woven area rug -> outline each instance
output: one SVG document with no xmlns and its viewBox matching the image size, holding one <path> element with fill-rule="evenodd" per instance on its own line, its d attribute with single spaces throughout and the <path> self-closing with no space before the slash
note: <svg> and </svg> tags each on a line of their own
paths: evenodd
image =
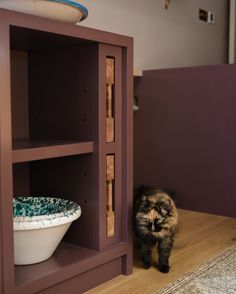
<svg viewBox="0 0 236 294">
<path fill-rule="evenodd" d="M 193 271 L 184 275 L 174 282 L 170 284 L 166 287 L 155 293 L 156 294 L 177 294 L 181 293 L 188 294 L 236 294 L 236 245 L 225 250 L 217 256 L 207 262 Z"/>
</svg>

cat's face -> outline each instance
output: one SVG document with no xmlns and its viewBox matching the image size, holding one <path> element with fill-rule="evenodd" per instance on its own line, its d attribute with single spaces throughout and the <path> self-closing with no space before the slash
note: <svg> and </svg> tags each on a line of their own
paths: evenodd
<svg viewBox="0 0 236 294">
<path fill-rule="evenodd" d="M 165 222 L 165 220 L 172 208 L 171 205 L 171 200 L 165 196 L 166 197 L 160 197 L 160 195 L 154 195 L 156 194 L 152 195 L 148 195 L 150 196 L 143 195 L 141 209 L 145 216 L 145 219 L 149 221 L 148 222 L 149 230 L 153 232 L 159 232 L 162 228 L 162 226 Z"/>
<path fill-rule="evenodd" d="M 157 194 L 153 194 L 155 195 L 148 195 L 150 196 L 143 195 L 142 198 L 141 210 L 146 213 L 150 214 L 150 217 L 153 219 L 158 219 L 166 216 L 170 213 L 172 209 L 171 200 L 167 197 L 161 197 Z"/>
</svg>

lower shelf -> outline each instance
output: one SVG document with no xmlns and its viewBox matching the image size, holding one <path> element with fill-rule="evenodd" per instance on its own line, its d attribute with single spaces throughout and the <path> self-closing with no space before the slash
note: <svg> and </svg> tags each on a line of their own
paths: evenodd
<svg viewBox="0 0 236 294">
<path fill-rule="evenodd" d="M 61 242 L 53 256 L 48 260 L 38 264 L 25 266 L 15 266 L 15 277 L 16 293 L 35 293 L 49 287 L 51 287 L 66 280 L 84 273 L 117 258 L 121 257 L 127 254 L 127 244 L 123 243 L 116 244 L 110 248 L 103 251 L 97 251 L 78 246 L 65 242 Z"/>
<path fill-rule="evenodd" d="M 54 274 L 58 272 L 67 266 L 77 262 L 88 258 L 97 254 L 96 251 L 81 247 L 65 242 L 61 242 L 54 254 L 50 259 L 40 263 L 31 265 L 23 266 L 15 266 L 15 273 L 16 287 L 41 279 L 49 275 Z"/>
</svg>

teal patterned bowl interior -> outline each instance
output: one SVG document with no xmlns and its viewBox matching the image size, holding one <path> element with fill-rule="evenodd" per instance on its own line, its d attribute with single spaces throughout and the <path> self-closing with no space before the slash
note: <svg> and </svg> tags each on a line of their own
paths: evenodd
<svg viewBox="0 0 236 294">
<path fill-rule="evenodd" d="M 29 196 L 27 197 L 18 197 L 13 199 L 13 212 L 14 220 L 20 221 L 22 218 L 22 221 L 31 220 L 51 219 L 56 218 L 68 216 L 75 214 L 79 209 L 80 211 L 80 206 L 76 203 L 72 201 L 59 198 L 49 197 L 33 197 Z"/>
</svg>

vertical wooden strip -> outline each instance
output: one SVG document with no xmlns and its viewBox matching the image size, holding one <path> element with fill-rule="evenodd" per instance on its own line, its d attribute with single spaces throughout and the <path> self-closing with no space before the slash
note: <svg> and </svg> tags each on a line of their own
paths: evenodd
<svg viewBox="0 0 236 294">
<path fill-rule="evenodd" d="M 107 92 L 106 90 L 107 104 L 107 117 L 112 117 L 112 95 L 113 93 L 112 84 L 107 83 L 106 86 Z"/>
<path fill-rule="evenodd" d="M 107 185 L 106 194 L 107 192 L 106 199 L 106 219 L 107 227 L 106 234 L 107 232 L 107 237 L 111 237 L 115 235 L 115 217 L 113 205 L 114 182 L 115 178 L 114 169 L 115 165 L 114 160 L 114 155 L 107 155 L 106 158 L 107 162 L 107 166 L 106 187 Z"/>
<path fill-rule="evenodd" d="M 13 231 L 12 202 L 12 167 L 11 124 L 11 100 L 10 77 L 10 61 L 9 26 L 5 17 L 0 11 L 0 66 L 0 129 L 0 163 L 1 161 L 0 170 L 0 218 L 1 234 L 0 238 L 1 246 L 1 250 L 0 254 L 1 260 L 1 267 L 0 273 L 2 277 L 2 282 L 0 286 L 2 293 L 10 294 L 14 292 L 14 276 Z"/>
<path fill-rule="evenodd" d="M 107 155 L 107 180 L 114 180 L 115 175 L 114 174 L 114 155 Z"/>
<path fill-rule="evenodd" d="M 110 212 L 113 210 L 113 201 L 112 197 L 113 193 L 113 184 L 112 180 L 108 180 L 107 183 L 107 211 Z"/>
<path fill-rule="evenodd" d="M 122 206 L 123 215 L 122 220 L 122 239 L 129 244 L 128 249 L 129 247 L 128 253 L 123 259 L 123 274 L 127 275 L 132 273 L 133 269 L 133 251 L 132 228 L 132 220 L 133 200 L 133 108 L 132 104 L 133 96 L 133 52 L 133 41 L 130 41 L 129 48 L 122 48 L 122 66 L 123 70 L 122 81 L 122 109 L 123 115 L 122 113 L 123 120 L 122 135 L 123 141 L 122 143 L 124 151 L 122 157 L 123 166 L 122 171 L 122 194 L 125 199 Z"/>
<path fill-rule="evenodd" d="M 106 142 L 109 143 L 114 142 L 115 138 L 114 123 L 114 115 L 113 111 L 114 95 L 113 90 L 115 82 L 115 62 L 114 58 L 108 57 L 106 59 L 106 91 L 107 107 L 106 112 L 107 110 L 106 129 Z"/>
<path fill-rule="evenodd" d="M 114 115 L 113 110 L 114 96 L 113 89 L 115 81 L 115 63 L 114 58 L 107 57 L 106 60 L 106 102 L 107 100 L 106 107 L 106 111 L 107 115 L 106 122 L 106 142 L 109 143 L 114 142 Z M 114 155 L 107 155 L 107 178 L 106 182 L 107 188 L 107 195 L 106 216 L 107 230 L 106 228 L 107 237 L 111 237 L 115 235 L 115 217 L 113 207 L 113 202 L 114 170 Z"/>
<path fill-rule="evenodd" d="M 114 71 L 115 63 L 114 58 L 108 57 L 106 59 L 106 82 L 109 84 L 114 84 L 115 80 L 115 76 Z"/>
<path fill-rule="evenodd" d="M 114 141 L 114 118 L 112 117 L 107 117 L 106 122 L 107 127 L 106 128 L 106 142 L 109 143 L 113 143 Z"/>
<path fill-rule="evenodd" d="M 113 203 L 112 199 L 113 193 L 113 181 L 107 181 L 107 210 L 106 214 L 107 220 L 107 237 L 113 237 L 115 234 L 115 215 L 113 210 L 112 209 Z"/>
</svg>

